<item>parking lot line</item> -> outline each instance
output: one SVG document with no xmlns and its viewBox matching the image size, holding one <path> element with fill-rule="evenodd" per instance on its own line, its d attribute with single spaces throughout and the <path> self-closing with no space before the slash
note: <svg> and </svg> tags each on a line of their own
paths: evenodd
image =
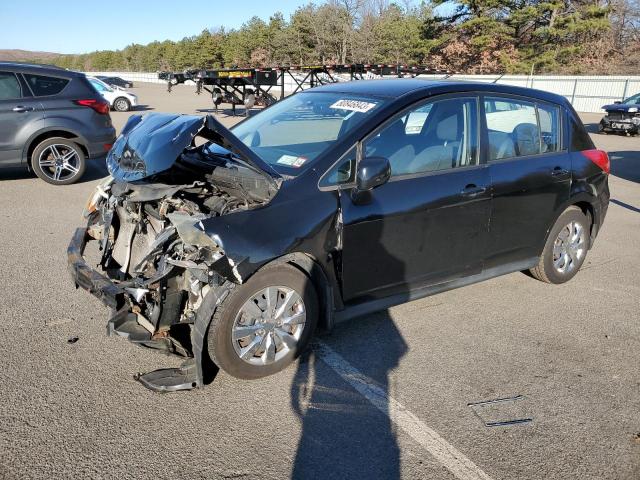
<svg viewBox="0 0 640 480">
<path fill-rule="evenodd" d="M 491 477 L 414 414 L 386 392 L 372 380 L 353 366 L 324 342 L 316 342 L 314 346 L 314 350 L 320 359 L 386 416 L 428 452 L 457 478 L 461 480 L 492 480 Z"/>
</svg>

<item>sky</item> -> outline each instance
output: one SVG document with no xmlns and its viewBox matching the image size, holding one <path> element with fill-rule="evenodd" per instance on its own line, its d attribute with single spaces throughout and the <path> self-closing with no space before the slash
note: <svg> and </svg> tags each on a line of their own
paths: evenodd
<svg viewBox="0 0 640 480">
<path fill-rule="evenodd" d="M 132 43 L 146 44 L 156 40 L 177 40 L 200 33 L 204 29 L 222 26 L 228 29 L 238 27 L 254 15 L 266 20 L 276 11 L 281 11 L 286 19 L 299 6 L 307 4 L 308 0 L 280 0 L 276 1 L 258 0 L 223 1 L 217 0 L 142 0 L 138 1 L 108 0 L 0 0 L 0 49 L 17 49 L 65 53 L 83 53 L 99 50 L 110 50 L 121 49 Z"/>
</svg>

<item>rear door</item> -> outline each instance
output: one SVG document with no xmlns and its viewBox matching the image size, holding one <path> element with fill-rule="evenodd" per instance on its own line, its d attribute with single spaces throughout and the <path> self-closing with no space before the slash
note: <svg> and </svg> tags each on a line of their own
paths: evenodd
<svg viewBox="0 0 640 480">
<path fill-rule="evenodd" d="M 488 168 L 478 163 L 478 97 L 470 96 L 441 98 L 423 102 L 394 118 L 362 143 L 361 156 L 388 157 L 393 175 L 388 182 L 370 192 L 370 197 L 364 201 L 343 188 L 340 196 L 344 227 L 342 260 L 343 297 L 347 301 L 362 298 L 377 298 L 406 293 L 411 289 L 481 272 L 487 239 L 490 205 Z M 349 169 L 338 166 L 336 177 L 350 178 Z"/>
<path fill-rule="evenodd" d="M 560 106 L 520 97 L 485 95 L 481 101 L 485 149 L 492 185 L 492 206 L 488 257 L 485 266 L 489 267 L 518 262 L 525 262 L 538 256 L 540 244 L 558 208 L 569 199 L 571 180 L 571 160 L 563 140 Z"/>
<path fill-rule="evenodd" d="M 39 101 L 32 96 L 31 92 L 20 75 L 10 71 L 0 71 L 0 164 L 19 164 L 21 160 L 24 145 L 31 133 L 40 128 L 43 122 L 43 110 Z"/>
</svg>

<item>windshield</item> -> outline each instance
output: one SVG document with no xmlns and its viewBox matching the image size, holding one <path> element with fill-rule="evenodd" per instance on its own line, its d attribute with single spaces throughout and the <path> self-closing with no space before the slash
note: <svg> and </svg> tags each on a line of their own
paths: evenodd
<svg viewBox="0 0 640 480">
<path fill-rule="evenodd" d="M 623 103 L 626 104 L 640 104 L 640 93 L 626 99 Z"/>
<path fill-rule="evenodd" d="M 282 100 L 263 112 L 248 119 L 231 129 L 234 134 L 258 156 L 280 173 L 295 176 L 307 169 L 314 160 L 335 142 L 372 115 L 385 101 L 379 98 L 340 93 L 310 92 L 302 92 Z"/>
</svg>

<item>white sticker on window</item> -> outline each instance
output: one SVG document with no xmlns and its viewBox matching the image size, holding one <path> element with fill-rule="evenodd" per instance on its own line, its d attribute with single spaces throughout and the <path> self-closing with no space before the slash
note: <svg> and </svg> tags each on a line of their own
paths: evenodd
<svg viewBox="0 0 640 480">
<path fill-rule="evenodd" d="M 375 107 L 378 104 L 368 102 L 355 100 L 341 99 L 332 104 L 329 108 L 347 110 L 356 112 L 365 113 Z"/>
<path fill-rule="evenodd" d="M 280 157 L 277 161 L 278 165 L 279 164 L 290 166 L 296 168 L 300 167 L 307 161 L 306 157 L 290 155 L 285 154 Z"/>
</svg>

